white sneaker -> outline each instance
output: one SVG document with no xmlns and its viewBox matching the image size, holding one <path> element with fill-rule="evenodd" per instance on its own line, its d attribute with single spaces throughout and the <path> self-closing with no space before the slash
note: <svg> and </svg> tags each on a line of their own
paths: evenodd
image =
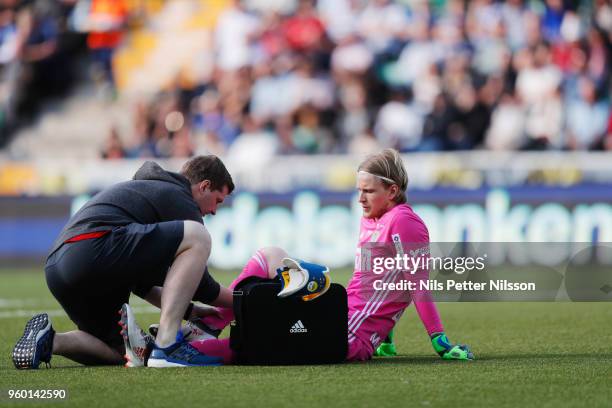
<svg viewBox="0 0 612 408">
<path fill-rule="evenodd" d="M 211 328 L 198 319 L 199 320 L 190 320 L 181 325 L 181 331 L 186 342 L 209 340 L 218 338 L 221 332 L 221 330 Z M 159 324 L 153 324 L 149 326 L 149 333 L 156 338 L 159 327 Z"/>
<path fill-rule="evenodd" d="M 125 367 L 141 367 L 145 366 L 148 357 L 150 353 L 154 341 L 152 337 L 144 332 L 138 325 L 131 308 L 126 302 L 119 312 L 121 316 L 119 324 L 122 328 L 120 332 L 124 340 L 125 348 L 125 358 L 126 362 Z"/>
</svg>

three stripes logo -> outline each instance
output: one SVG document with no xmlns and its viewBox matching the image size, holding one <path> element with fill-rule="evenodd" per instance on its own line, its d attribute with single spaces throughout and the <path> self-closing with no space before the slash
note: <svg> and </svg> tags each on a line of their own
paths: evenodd
<svg viewBox="0 0 612 408">
<path fill-rule="evenodd" d="M 308 332 L 308 331 L 300 320 L 298 320 L 291 328 L 289 331 L 291 333 L 304 333 Z"/>
</svg>

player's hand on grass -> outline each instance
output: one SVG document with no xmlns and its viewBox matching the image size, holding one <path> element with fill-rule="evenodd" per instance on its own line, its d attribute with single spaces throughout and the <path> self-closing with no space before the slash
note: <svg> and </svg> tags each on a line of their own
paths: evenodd
<svg viewBox="0 0 612 408">
<path fill-rule="evenodd" d="M 449 360 L 474 360 L 474 356 L 468 346 L 463 344 L 457 344 L 453 345 L 449 340 L 445 333 L 435 333 L 431 335 L 432 345 L 434 349 L 442 359 Z"/>
</svg>

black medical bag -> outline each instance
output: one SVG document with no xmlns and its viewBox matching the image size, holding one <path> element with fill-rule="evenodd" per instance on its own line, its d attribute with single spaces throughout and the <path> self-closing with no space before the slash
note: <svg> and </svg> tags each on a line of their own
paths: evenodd
<svg viewBox="0 0 612 408">
<path fill-rule="evenodd" d="M 281 284 L 275 280 L 266 280 L 259 278 L 248 278 L 234 289 L 234 303 L 235 321 L 231 324 L 230 345 L 235 354 L 238 364 L 255 365 L 329 364 L 343 362 L 347 354 L 348 307 L 346 289 L 338 284 L 332 284 L 327 292 L 318 298 L 306 302 L 299 297 L 278 298 L 277 295 L 281 289 Z"/>
</svg>

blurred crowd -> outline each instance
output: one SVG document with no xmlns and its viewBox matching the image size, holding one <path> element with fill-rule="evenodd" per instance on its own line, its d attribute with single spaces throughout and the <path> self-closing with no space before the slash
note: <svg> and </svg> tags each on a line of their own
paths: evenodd
<svg viewBox="0 0 612 408">
<path fill-rule="evenodd" d="M 103 157 L 182 157 L 205 152 L 228 155 L 249 161 L 278 154 L 363 153 L 391 146 L 403 152 L 479 149 L 502 150 L 612 150 L 612 131 L 610 101 L 610 63 L 612 40 L 612 4 L 606 0 L 430 0 L 232 0 L 215 22 L 210 74 L 190 83 L 178 80 L 175 85 L 135 107 L 133 134 L 120 136 L 118 129 L 111 129 L 102 153 Z M 126 12 L 119 10 L 115 20 L 101 20 L 94 31 L 116 33 L 97 42 L 90 37 L 87 43 L 112 84 L 111 53 L 121 42 L 120 27 L 125 24 Z M 58 30 L 41 25 L 38 35 L 21 36 L 21 43 L 37 45 L 38 54 L 46 55 L 40 46 Z M 8 20 L 19 26 L 19 16 L 3 14 L 0 19 L 4 39 Z M 75 0 L 59 0 L 52 2 L 64 8 L 74 8 Z M 0 58 L 7 59 L 3 39 Z M 118 4 L 120 0 L 98 0 Z M 91 1 L 89 14 L 95 10 Z M 4 4 L 18 1 L 0 0 Z"/>
<path fill-rule="evenodd" d="M 60 33 L 60 21 L 67 11 L 68 2 L 52 2 L 13 0 L 0 0 L 0 142 L 7 138 L 10 127 L 14 125 L 23 111 L 31 111 L 35 102 L 41 94 L 63 85 L 68 71 L 61 69 Z"/>
<path fill-rule="evenodd" d="M 36 113 L 46 99 L 66 96 L 74 84 L 83 80 L 91 80 L 97 83 L 111 95 L 114 91 L 112 60 L 115 50 L 121 45 L 126 27 L 142 18 L 143 5 L 147 0 L 0 0 L 0 146 L 5 143 L 13 130 L 22 123 L 28 123 Z"/>
</svg>

